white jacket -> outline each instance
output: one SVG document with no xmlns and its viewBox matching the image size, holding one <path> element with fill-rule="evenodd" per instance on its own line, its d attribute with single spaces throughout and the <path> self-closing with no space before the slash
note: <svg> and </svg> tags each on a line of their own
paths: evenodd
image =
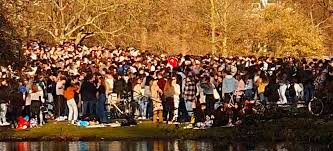
<svg viewBox="0 0 333 151">
<path fill-rule="evenodd" d="M 56 95 L 64 95 L 64 84 L 60 81 L 59 80 L 56 84 Z"/>
<path fill-rule="evenodd" d="M 174 99 L 179 99 L 179 96 L 181 92 L 180 91 L 180 85 L 179 84 L 175 84 L 174 86 L 173 84 L 175 94 L 174 95 Z"/>
<path fill-rule="evenodd" d="M 45 101 L 43 95 L 43 91 L 39 91 L 41 90 L 38 91 L 34 93 L 30 93 L 30 99 L 33 100 L 40 100 L 41 98 L 41 102 L 44 103 Z"/>
</svg>

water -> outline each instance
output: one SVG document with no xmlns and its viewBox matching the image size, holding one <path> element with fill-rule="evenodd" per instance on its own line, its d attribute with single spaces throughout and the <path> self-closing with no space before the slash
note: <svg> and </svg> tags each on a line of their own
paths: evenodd
<svg viewBox="0 0 333 151">
<path fill-rule="evenodd" d="M 239 143 L 227 145 L 218 142 L 206 141 L 178 140 L 172 141 L 159 140 L 153 141 L 113 141 L 85 142 L 81 141 L 71 142 L 0 142 L 0 151 L 63 151 L 318 151 L 329 150 L 327 146 L 315 145 L 304 144 L 284 143 L 276 143 L 272 144 L 264 143 L 255 144 L 249 143 Z"/>
</svg>

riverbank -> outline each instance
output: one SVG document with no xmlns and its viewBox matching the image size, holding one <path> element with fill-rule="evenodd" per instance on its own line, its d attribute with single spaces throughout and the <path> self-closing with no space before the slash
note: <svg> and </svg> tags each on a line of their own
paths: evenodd
<svg viewBox="0 0 333 151">
<path fill-rule="evenodd" d="M 333 140 L 333 121 L 326 121 L 318 119 L 304 118 L 287 118 L 283 119 L 272 120 L 254 125 L 243 127 L 226 127 L 212 128 L 204 130 L 184 129 L 180 126 L 162 124 L 158 125 L 155 125 L 150 122 L 145 122 L 133 127 L 123 127 L 113 128 L 109 127 L 103 128 L 85 128 L 58 122 L 49 123 L 40 128 L 18 131 L 11 129 L 2 129 L 0 133 L 0 141 L 77 141 L 79 140 L 88 141 L 109 140 L 107 141 L 120 140 L 134 140 L 157 139 L 189 139 L 196 140 L 205 139 L 218 140 L 227 143 L 237 141 L 290 141 L 310 143 L 330 144 Z"/>
</svg>

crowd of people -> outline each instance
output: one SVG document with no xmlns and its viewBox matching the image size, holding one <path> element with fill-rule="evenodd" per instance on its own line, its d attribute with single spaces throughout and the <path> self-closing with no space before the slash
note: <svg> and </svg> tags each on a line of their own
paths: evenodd
<svg viewBox="0 0 333 151">
<path fill-rule="evenodd" d="M 36 119 L 39 126 L 51 119 L 62 121 L 66 120 L 73 125 L 83 116 L 96 115 L 99 123 L 108 123 L 112 117 L 110 112 L 117 112 L 112 108 L 117 108 L 139 120 L 153 120 L 154 123 L 165 122 L 171 123 L 191 121 L 196 124 L 221 126 L 226 125 L 232 126 L 242 119 L 247 102 L 253 100 L 259 100 L 262 104 L 275 103 L 279 104 L 294 103 L 301 100 L 307 103 L 314 97 L 327 96 L 332 98 L 333 92 L 333 59 L 298 59 L 290 57 L 286 58 L 261 57 L 257 58 L 253 56 L 243 57 L 227 57 L 207 55 L 203 56 L 180 55 L 176 56 L 158 55 L 140 51 L 134 48 L 120 48 L 110 49 L 99 47 L 76 46 L 69 43 L 63 45 L 53 46 L 37 42 L 33 42 L 23 47 L 24 55 L 26 59 L 24 67 L 18 70 L 8 66 L 1 66 L 0 78 L 1 76 L 0 97 L 1 110 L 0 125 L 11 125 L 15 127 L 19 116 L 27 116 L 31 119 Z M 220 102 L 220 106 L 215 105 Z"/>
</svg>

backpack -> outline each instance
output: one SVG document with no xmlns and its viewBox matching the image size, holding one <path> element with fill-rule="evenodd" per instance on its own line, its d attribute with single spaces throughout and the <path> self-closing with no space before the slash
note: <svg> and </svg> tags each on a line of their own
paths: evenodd
<svg viewBox="0 0 333 151">
<path fill-rule="evenodd" d="M 20 85 L 19 88 L 19 92 L 23 94 L 27 92 L 25 91 L 27 91 L 25 86 L 24 85 Z"/>
</svg>

